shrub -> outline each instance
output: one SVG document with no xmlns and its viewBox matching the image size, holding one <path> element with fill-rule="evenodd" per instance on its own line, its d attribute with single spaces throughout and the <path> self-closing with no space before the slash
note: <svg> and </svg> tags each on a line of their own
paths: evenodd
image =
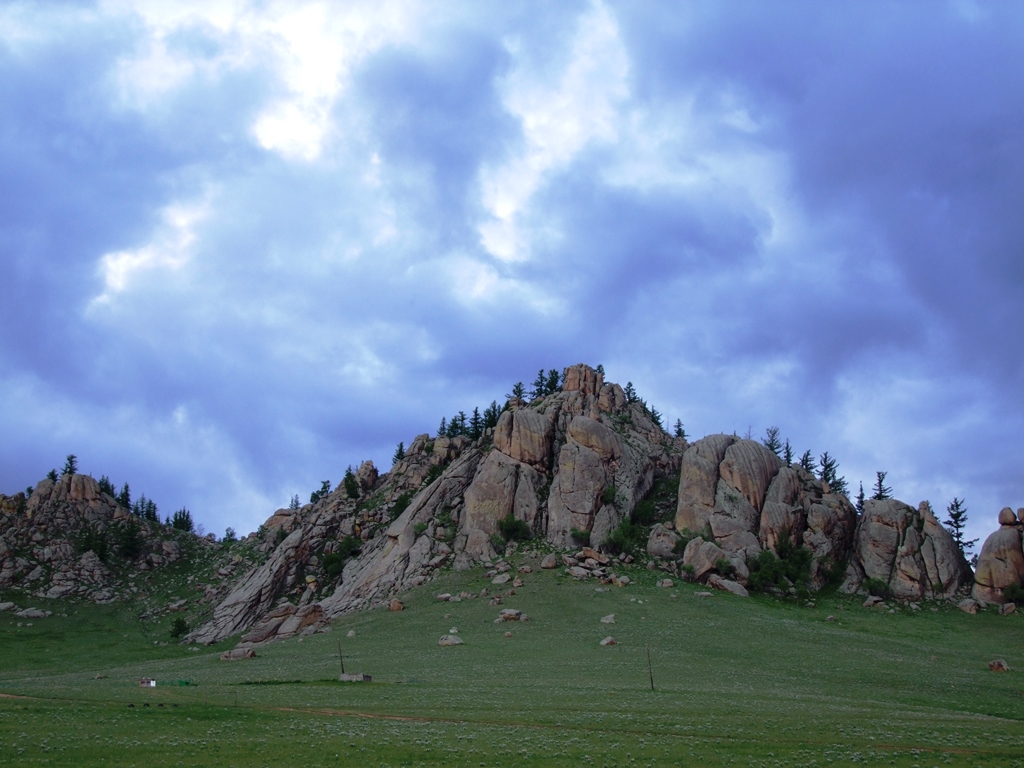
<svg viewBox="0 0 1024 768">
<path fill-rule="evenodd" d="M 874 578 L 869 578 L 864 580 L 861 586 L 869 592 L 873 596 L 885 598 L 889 596 L 890 592 L 888 583 L 880 579 Z"/>
<path fill-rule="evenodd" d="M 185 619 L 179 616 L 174 619 L 170 631 L 171 637 L 177 639 L 188 633 L 190 628 Z"/>
<path fill-rule="evenodd" d="M 76 545 L 76 549 L 83 554 L 88 551 L 93 551 L 101 561 L 106 561 L 108 550 L 108 543 L 105 534 L 97 527 L 90 525 L 86 525 L 80 532 Z"/>
<path fill-rule="evenodd" d="M 429 469 L 424 481 L 424 485 L 429 485 L 439 478 L 442 474 L 444 469 L 442 465 L 434 465 Z"/>
<path fill-rule="evenodd" d="M 614 504 L 616 500 L 616 489 L 614 485 L 609 485 L 604 488 L 602 495 L 602 502 L 605 504 Z"/>
<path fill-rule="evenodd" d="M 141 554 L 143 543 L 139 522 L 135 516 L 129 516 L 124 523 L 115 533 L 117 552 L 121 557 L 130 560 L 134 560 Z"/>
<path fill-rule="evenodd" d="M 335 580 L 342 572 L 347 560 L 358 555 L 361 548 L 362 542 L 357 536 L 347 536 L 338 542 L 335 552 L 325 555 L 322 560 L 323 568 L 330 580 Z"/>
<path fill-rule="evenodd" d="M 416 522 L 413 527 L 414 535 L 418 537 L 426 531 L 428 527 L 428 524 L 424 522 Z"/>
<path fill-rule="evenodd" d="M 531 538 L 531 531 L 529 526 L 525 521 L 515 518 L 513 513 L 509 513 L 506 517 L 500 520 L 498 524 L 500 533 L 505 541 L 524 541 Z"/>
<path fill-rule="evenodd" d="M 393 504 L 390 514 L 392 521 L 398 517 L 407 509 L 411 502 L 413 497 L 411 493 L 406 492 L 400 495 Z"/>
<path fill-rule="evenodd" d="M 773 589 L 785 591 L 794 586 L 800 591 L 806 591 L 810 578 L 810 569 L 812 557 L 810 550 L 793 544 L 789 530 L 784 528 L 780 531 L 776 547 L 777 553 L 770 550 L 763 550 L 750 564 L 749 586 L 758 591 L 769 592 Z"/>
<path fill-rule="evenodd" d="M 1013 603 L 1024 602 L 1024 587 L 1016 583 L 1014 583 L 1009 585 L 1002 590 L 1004 598 Z"/>
<path fill-rule="evenodd" d="M 649 497 L 636 504 L 632 513 L 633 521 L 639 525 L 650 526 L 658 521 L 658 511 L 654 500 Z"/>
<path fill-rule="evenodd" d="M 506 545 L 505 539 L 499 534 L 492 534 L 489 539 L 489 541 L 492 547 L 496 552 L 501 553 L 505 551 Z"/>
<path fill-rule="evenodd" d="M 730 576 L 734 574 L 735 568 L 729 560 L 723 557 L 716 560 L 714 568 L 717 572 L 723 576 Z"/>
<path fill-rule="evenodd" d="M 605 542 L 603 548 L 612 554 L 637 550 L 646 544 L 647 532 L 643 527 L 635 524 L 627 519 L 622 521 Z"/>
<path fill-rule="evenodd" d="M 571 529 L 570 534 L 574 541 L 581 546 L 589 546 L 590 542 L 591 532 L 578 529 L 574 527 Z"/>
</svg>

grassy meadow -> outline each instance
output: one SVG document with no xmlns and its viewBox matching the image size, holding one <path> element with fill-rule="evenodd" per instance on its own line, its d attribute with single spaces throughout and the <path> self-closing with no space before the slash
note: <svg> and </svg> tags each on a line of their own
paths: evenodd
<svg viewBox="0 0 1024 768">
<path fill-rule="evenodd" d="M 522 765 L 929 766 L 1024 766 L 1023 617 L 985 612 L 971 617 L 946 604 L 888 611 L 862 608 L 859 599 L 818 595 L 814 607 L 759 597 L 697 596 L 697 585 L 656 588 L 657 573 L 636 569 L 634 585 L 602 591 L 555 571 L 525 574 L 526 585 L 496 608 L 483 599 L 436 603 L 436 593 L 493 589 L 481 570 L 447 576 L 404 596 L 406 611 L 379 610 L 335 619 L 330 632 L 265 646 L 256 659 L 223 663 L 218 655 L 238 639 L 208 648 L 153 644 L 169 640 L 170 615 L 142 619 L 127 606 L 32 602 L 55 615 L 31 621 L 0 613 L 0 765 L 236 766 L 437 765 L 508 766 Z M 372 674 L 370 684 L 338 683 L 340 642 L 347 671 Z M 531 621 L 494 624 L 501 607 L 519 608 Z M 456 627 L 463 646 L 441 648 L 436 641 Z M 993 674 L 986 665 L 995 658 L 1005 658 L 1013 671 Z M 156 678 L 157 688 L 138 688 L 141 677 Z M 601 648 L 599 641 L 610 634 L 619 644 Z M 613 612 L 615 625 L 601 624 L 600 618 Z"/>
</svg>

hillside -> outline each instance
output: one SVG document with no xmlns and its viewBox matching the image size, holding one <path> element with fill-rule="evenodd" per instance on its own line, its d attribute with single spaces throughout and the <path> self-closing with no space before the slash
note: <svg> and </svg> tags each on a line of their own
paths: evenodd
<svg viewBox="0 0 1024 768">
<path fill-rule="evenodd" d="M 29 494 L 0 498 L 0 588 L 17 587 L 34 596 L 134 601 L 140 593 L 138 571 L 155 573 L 179 562 L 193 591 L 166 607 L 183 615 L 189 642 L 208 644 L 240 636 L 239 650 L 323 628 L 334 618 L 380 605 L 449 571 L 492 570 L 516 547 L 545 558 L 544 568 L 561 568 L 581 579 L 615 584 L 632 564 L 744 596 L 754 589 L 805 602 L 825 586 L 912 602 L 965 599 L 975 581 L 965 558 L 925 501 L 915 508 L 894 499 L 867 500 L 862 514 L 826 480 L 760 443 L 732 435 L 711 435 L 692 442 L 665 432 L 656 413 L 629 388 L 605 382 L 602 372 L 581 364 L 566 368 L 558 382 L 532 399 L 513 397 L 472 435 L 463 427 L 437 436 L 417 435 L 386 473 L 366 461 L 333 490 L 314 494 L 311 503 L 275 511 L 259 529 L 239 542 L 218 543 L 136 517 L 89 476 L 70 474 L 40 482 Z M 1024 556 L 1018 571 L 993 568 L 993 554 L 978 564 L 987 581 L 980 602 L 1003 602 L 1002 589 L 1024 578 Z M 1019 527 L 1013 513 L 1002 537 L 1021 550 Z"/>
</svg>

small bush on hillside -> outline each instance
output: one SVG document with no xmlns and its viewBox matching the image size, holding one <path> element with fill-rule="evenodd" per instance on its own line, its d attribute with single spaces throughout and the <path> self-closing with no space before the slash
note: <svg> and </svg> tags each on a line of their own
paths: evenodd
<svg viewBox="0 0 1024 768">
<path fill-rule="evenodd" d="M 492 534 L 489 539 L 490 544 L 495 551 L 500 554 L 505 551 L 507 542 L 500 534 Z"/>
<path fill-rule="evenodd" d="M 116 530 L 115 536 L 118 555 L 129 560 L 134 560 L 141 554 L 143 545 L 140 525 L 136 516 L 129 516 L 123 525 Z"/>
<path fill-rule="evenodd" d="M 862 588 L 866 589 L 870 595 L 878 597 L 887 598 L 890 594 L 890 589 L 888 583 L 880 579 L 874 578 L 868 578 L 861 584 Z"/>
<path fill-rule="evenodd" d="M 108 554 L 108 543 L 105 534 L 98 528 L 91 525 L 87 525 L 81 530 L 76 543 L 76 547 L 77 551 L 83 554 L 88 551 L 93 551 L 100 560 L 105 562 Z"/>
<path fill-rule="evenodd" d="M 427 530 L 428 524 L 424 522 L 419 522 L 414 524 L 413 528 L 415 536 L 420 536 Z"/>
<path fill-rule="evenodd" d="M 341 574 L 348 559 L 359 554 L 362 542 L 357 536 L 347 536 L 339 541 L 335 552 L 323 556 L 322 563 L 325 573 L 330 580 L 336 580 Z"/>
<path fill-rule="evenodd" d="M 645 528 L 635 524 L 631 520 L 627 519 L 622 521 L 605 542 L 603 548 L 611 554 L 618 554 L 622 552 L 630 552 L 641 548 L 645 546 L 648 534 Z"/>
<path fill-rule="evenodd" d="M 750 563 L 750 572 L 749 584 L 753 589 L 764 592 L 770 592 L 773 588 L 785 592 L 791 585 L 796 587 L 799 592 L 806 592 L 810 579 L 810 569 L 812 557 L 810 550 L 797 546 L 793 543 L 788 529 L 782 529 L 779 534 L 775 552 L 764 550 Z"/>
<path fill-rule="evenodd" d="M 589 546 L 590 542 L 591 532 L 578 529 L 574 527 L 571 529 L 570 534 L 573 540 L 580 546 Z"/>
<path fill-rule="evenodd" d="M 718 558 L 715 563 L 715 569 L 720 575 L 728 577 L 733 575 L 735 572 L 735 568 L 729 560 L 723 557 L 724 558 Z"/>
<path fill-rule="evenodd" d="M 513 514 L 509 513 L 505 518 L 499 520 L 499 530 L 503 538 L 507 541 L 524 541 L 531 538 L 531 531 L 529 526 L 525 521 L 515 518 Z"/>
<path fill-rule="evenodd" d="M 413 497 L 411 493 L 406 492 L 400 495 L 395 501 L 390 513 L 392 520 L 396 519 L 407 509 L 411 502 Z"/>
<path fill-rule="evenodd" d="M 1014 583 L 1009 585 L 1002 590 L 1004 598 L 1008 601 L 1016 603 L 1020 602 L 1024 602 L 1024 588 L 1019 584 Z"/>
<path fill-rule="evenodd" d="M 614 504 L 616 497 L 616 489 L 614 485 L 609 485 L 604 488 L 602 495 L 602 502 L 605 504 Z"/>
<path fill-rule="evenodd" d="M 188 633 L 190 628 L 185 619 L 181 617 L 176 617 L 172 623 L 170 634 L 172 638 L 177 639 Z"/>
</svg>

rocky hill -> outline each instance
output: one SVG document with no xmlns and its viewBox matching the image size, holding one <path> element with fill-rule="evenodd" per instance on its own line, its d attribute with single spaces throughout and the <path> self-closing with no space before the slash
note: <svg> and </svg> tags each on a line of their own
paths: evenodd
<svg viewBox="0 0 1024 768">
<path fill-rule="evenodd" d="M 692 443 L 666 433 L 644 402 L 582 363 L 565 369 L 560 389 L 530 402 L 513 398 L 480 438 L 417 436 L 388 473 L 366 461 L 348 482 L 310 504 L 277 510 L 259 529 L 232 548 L 220 550 L 213 568 L 197 580 L 203 595 L 192 610 L 200 625 L 186 639 L 207 644 L 243 633 L 243 647 L 317 628 L 335 616 L 385 603 L 406 589 L 425 583 L 441 568 L 467 569 L 482 564 L 504 571 L 503 557 L 522 540 L 550 567 L 564 567 L 574 576 L 625 585 L 624 567 L 650 567 L 742 594 L 750 587 L 781 595 L 806 595 L 832 582 L 849 593 L 869 589 L 906 601 L 960 597 L 973 585 L 972 572 L 949 532 L 942 527 L 925 501 L 915 509 L 897 500 L 867 501 L 860 516 L 848 499 L 798 465 L 789 465 L 762 444 L 732 435 L 712 435 Z M 39 484 L 29 496 L 0 497 L 0 588 L 14 586 L 51 597 L 75 596 L 100 601 L 131 597 L 123 571 L 162 568 L 182 558 L 183 539 L 165 526 L 138 522 L 88 476 L 72 475 Z M 1001 589 L 1024 578 L 1020 530 L 1015 517 L 982 552 L 975 595 L 986 600 L 1002 599 Z M 86 546 L 98 532 L 110 542 L 122 542 L 130 529 L 139 540 L 119 575 Z M 997 568 L 1008 557 L 1020 567 Z"/>
</svg>

